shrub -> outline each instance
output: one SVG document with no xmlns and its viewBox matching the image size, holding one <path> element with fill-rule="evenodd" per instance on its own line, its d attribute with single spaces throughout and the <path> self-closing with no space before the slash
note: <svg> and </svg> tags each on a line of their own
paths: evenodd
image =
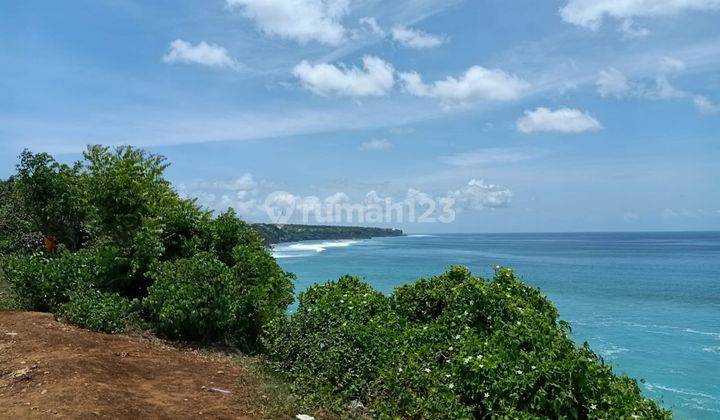
<svg viewBox="0 0 720 420">
<path fill-rule="evenodd" d="M 57 311 L 57 315 L 67 321 L 78 326 L 94 331 L 108 333 L 117 333 L 126 330 L 129 325 L 138 323 L 138 317 L 136 311 L 137 304 L 115 293 L 102 292 L 91 288 L 82 288 L 70 293 L 68 302 L 61 305 Z"/>
<path fill-rule="evenodd" d="M 246 350 L 255 350 L 257 346 L 257 337 L 263 325 L 272 319 L 281 315 L 292 300 L 290 278 L 277 265 L 265 251 L 261 253 L 244 253 L 242 263 L 231 269 L 211 253 L 200 253 L 193 257 L 159 264 L 151 271 L 150 276 L 154 281 L 144 301 L 144 306 L 148 311 L 152 324 L 159 333 L 170 338 L 194 341 L 210 341 L 225 340 Z M 271 259 L 266 261 L 264 255 Z"/>
<path fill-rule="evenodd" d="M 379 374 L 386 364 L 390 351 L 397 348 L 397 333 L 400 329 L 399 321 L 393 312 L 388 298 L 376 291 L 356 277 L 345 276 L 322 286 L 315 286 L 300 294 L 298 311 L 288 318 L 279 318 L 270 324 L 264 343 L 271 366 L 278 371 L 287 373 L 300 390 L 309 391 L 311 399 L 329 399 L 334 406 L 355 399 L 364 399 L 377 384 Z"/>
<path fill-rule="evenodd" d="M 246 349 L 256 349 L 257 341 L 265 325 L 275 319 L 283 317 L 288 306 L 293 301 L 294 275 L 283 271 L 272 256 L 267 251 L 258 240 L 246 245 L 238 245 L 233 250 L 234 270 L 234 279 L 231 295 L 239 297 L 232 302 L 232 310 L 236 317 L 234 321 L 236 325 L 233 334 L 234 342 Z"/>
<path fill-rule="evenodd" d="M 99 262 L 97 254 L 90 250 L 83 250 L 75 253 L 63 251 L 54 256 L 46 256 L 38 254 L 13 256 L 7 257 L 2 260 L 2 269 L 7 281 L 23 307 L 30 310 L 54 312 L 62 304 L 68 301 L 70 293 L 82 287 L 89 287 L 93 285 L 104 276 L 104 269 Z"/>
<path fill-rule="evenodd" d="M 201 253 L 192 258 L 163 263 L 157 266 L 149 275 L 154 281 L 143 304 L 149 313 L 151 322 L 158 333 L 170 338 L 188 340 L 215 340 L 223 336 L 231 323 L 232 315 L 230 308 L 230 301 L 233 297 L 228 294 L 228 285 L 231 281 L 232 270 L 210 254 Z"/>
<path fill-rule="evenodd" d="M 398 288 L 391 297 L 384 297 L 357 279 L 347 278 L 311 289 L 301 295 L 298 311 L 284 320 L 275 322 L 268 330 L 269 365 L 285 374 L 300 388 L 308 388 L 313 397 L 333 401 L 336 405 L 357 399 L 370 406 L 379 417 L 400 418 L 487 418 L 496 416 L 514 418 L 620 418 L 634 415 L 644 418 L 667 418 L 670 414 L 642 396 L 636 382 L 624 376 L 619 377 L 585 345 L 577 348 L 570 338 L 568 324 L 558 321 L 556 308 L 536 289 L 525 286 L 509 269 L 499 269 L 491 282 L 472 276 L 465 267 L 453 267 L 445 274 Z"/>
</svg>

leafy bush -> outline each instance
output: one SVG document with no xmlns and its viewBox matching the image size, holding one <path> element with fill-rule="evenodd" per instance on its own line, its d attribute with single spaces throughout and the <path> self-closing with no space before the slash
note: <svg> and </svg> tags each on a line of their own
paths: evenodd
<svg viewBox="0 0 720 420">
<path fill-rule="evenodd" d="M 159 333 L 170 338 L 186 340 L 226 340 L 247 350 L 254 350 L 257 345 L 257 338 L 261 325 L 275 317 L 280 316 L 291 300 L 292 282 L 277 266 L 269 255 L 263 251 L 259 254 L 244 254 L 243 263 L 232 269 L 210 253 L 200 253 L 194 257 L 159 264 L 149 275 L 154 281 L 144 302 L 152 323 Z M 244 263 L 252 265 L 259 271 L 256 278 L 245 271 Z M 267 255 L 275 266 L 263 266 L 262 255 Z M 283 287 L 276 285 L 278 281 L 287 282 Z M 277 271 L 269 273 L 262 270 Z"/>
<path fill-rule="evenodd" d="M 356 277 L 346 276 L 322 286 L 315 286 L 300 294 L 298 311 L 288 319 L 280 318 L 271 323 L 264 341 L 268 359 L 276 370 L 289 373 L 290 377 L 301 387 L 311 393 L 310 397 L 327 398 L 335 405 L 355 399 L 366 397 L 377 384 L 381 371 L 387 363 L 388 351 L 397 346 L 397 332 L 401 330 L 399 320 L 392 310 L 389 300 Z"/>
<path fill-rule="evenodd" d="M 213 340 L 223 336 L 232 323 L 230 301 L 234 297 L 228 294 L 229 285 L 232 281 L 232 270 L 211 254 L 201 253 L 192 258 L 162 263 L 149 274 L 154 280 L 143 303 L 150 315 L 150 319 L 157 332 L 169 338 L 188 340 Z"/>
<path fill-rule="evenodd" d="M 58 316 L 75 325 L 94 331 L 108 333 L 116 333 L 124 331 L 128 326 L 138 322 L 138 317 L 135 308 L 139 305 L 115 293 L 102 292 L 91 288 L 82 288 L 69 294 L 69 301 L 61 305 L 57 312 Z"/>
<path fill-rule="evenodd" d="M 498 269 L 492 282 L 473 277 L 465 267 L 453 267 L 446 274 L 398 288 L 392 296 L 385 297 L 355 278 L 345 277 L 301 294 L 297 312 L 270 325 L 266 339 L 270 367 L 290 377 L 299 390 L 308 388 L 311 399 L 323 399 L 337 405 L 359 400 L 370 406 L 380 418 L 486 418 L 499 416 L 513 418 L 623 418 L 635 415 L 641 418 L 667 418 L 670 414 L 642 396 L 635 381 L 624 376 L 620 377 L 585 345 L 579 348 L 570 340 L 568 324 L 558 321 L 556 308 L 536 289 L 525 286 L 508 269 Z"/>
<path fill-rule="evenodd" d="M 100 263 L 95 252 L 88 250 L 83 250 L 75 253 L 63 251 L 57 255 L 48 257 L 39 254 L 11 256 L 2 259 L 2 270 L 7 281 L 20 301 L 22 307 L 30 310 L 54 312 L 62 304 L 68 301 L 70 293 L 82 287 L 89 287 L 93 285 L 104 276 L 104 268 Z"/>
</svg>

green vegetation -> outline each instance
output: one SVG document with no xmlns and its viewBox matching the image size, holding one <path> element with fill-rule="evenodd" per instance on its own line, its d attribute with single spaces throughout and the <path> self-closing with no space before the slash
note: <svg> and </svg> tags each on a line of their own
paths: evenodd
<svg viewBox="0 0 720 420">
<path fill-rule="evenodd" d="M 13 297 L 13 304 L 3 303 L 4 307 L 52 312 L 70 322 L 96 331 L 117 332 L 135 324 L 147 325 L 168 338 L 187 340 L 225 341 L 249 351 L 258 350 L 258 338 L 265 323 L 282 315 L 292 299 L 292 275 L 282 271 L 269 254 L 260 235 L 230 210 L 216 218 L 190 200 L 180 198 L 163 175 L 167 165 L 164 158 L 130 147 L 110 148 L 91 145 L 84 154 L 84 159 L 71 165 L 60 163 L 48 154 L 21 153 L 16 175 L 0 183 L 0 216 L 0 274 L 11 290 L 2 294 Z"/>
<path fill-rule="evenodd" d="M 340 408 L 355 400 L 372 408 L 375 418 L 632 418 L 668 418 L 670 414 L 642 396 L 635 381 L 629 378 L 615 376 L 608 365 L 585 345 L 578 349 L 570 339 L 568 324 L 558 321 L 557 309 L 537 290 L 526 286 L 508 269 L 499 269 L 491 282 L 472 276 L 465 267 L 453 267 L 445 274 L 396 289 L 393 295 L 385 296 L 355 277 L 346 276 L 328 284 L 316 286 L 301 294 L 298 312 L 273 322 L 265 339 L 270 367 L 287 377 L 309 402 Z"/>
<path fill-rule="evenodd" d="M 367 407 L 358 414 L 386 418 L 665 418 L 670 414 L 641 396 L 635 380 L 618 375 L 585 345 L 577 348 L 569 337 L 569 325 L 558 320 L 557 310 L 538 290 L 525 286 L 508 269 L 498 269 L 492 282 L 471 275 L 466 268 L 456 266 L 443 275 L 399 288 L 388 297 L 349 275 L 301 293 L 297 312 L 285 314 L 293 295 L 293 275 L 282 270 L 268 252 L 265 242 L 400 235 L 401 231 L 340 227 L 248 225 L 231 210 L 215 217 L 191 200 L 180 198 L 163 175 L 167 165 L 163 158 L 135 148 L 91 146 L 82 160 L 71 165 L 56 162 L 50 155 L 22 152 L 16 175 L 0 184 L 0 308 L 46 311 L 85 328 L 114 334 L 130 327 L 148 328 L 169 339 L 209 342 L 222 341 L 249 352 L 263 352 L 267 363 L 302 399 L 287 398 L 286 407 L 327 407 L 345 416 L 348 404 Z M 272 387 L 285 394 L 285 384 Z"/>
<path fill-rule="evenodd" d="M 402 236 L 404 231 L 397 229 L 377 228 L 371 227 L 349 226 L 315 225 L 304 225 L 290 224 L 286 225 L 260 224 L 251 225 L 265 238 L 267 244 L 273 244 L 283 242 L 292 242 L 308 240 L 328 240 L 351 239 L 367 239 L 375 237 Z"/>
</svg>

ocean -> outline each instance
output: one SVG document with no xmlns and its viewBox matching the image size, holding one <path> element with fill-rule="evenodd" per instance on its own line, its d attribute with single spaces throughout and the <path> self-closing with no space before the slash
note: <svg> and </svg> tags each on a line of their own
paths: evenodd
<svg viewBox="0 0 720 420">
<path fill-rule="evenodd" d="M 678 232 L 674 233 L 615 233 L 461 234 L 421 235 L 363 240 L 301 242 L 274 246 L 274 253 L 283 268 L 297 275 L 296 292 L 345 274 L 360 275 L 381 292 L 390 293 L 396 286 L 441 273 L 450 265 L 467 265 L 477 276 L 491 277 L 495 265 L 510 267 L 529 284 L 540 288 L 559 308 L 561 318 L 570 322 L 574 339 L 579 343 L 586 342 L 619 372 L 644 380 L 641 386 L 645 395 L 672 409 L 675 417 L 682 419 L 720 419 L 720 232 Z"/>
</svg>

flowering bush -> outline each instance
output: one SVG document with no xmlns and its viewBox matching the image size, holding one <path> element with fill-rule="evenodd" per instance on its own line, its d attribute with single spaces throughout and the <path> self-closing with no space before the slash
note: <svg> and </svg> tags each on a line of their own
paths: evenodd
<svg viewBox="0 0 720 420">
<path fill-rule="evenodd" d="M 498 269 L 492 281 L 472 276 L 465 267 L 454 267 L 442 275 L 399 288 L 389 297 L 384 296 L 356 278 L 348 277 L 313 288 L 302 294 L 297 312 L 271 325 L 267 333 L 268 358 L 270 366 L 290 378 L 298 388 L 310 392 L 309 398 L 325 400 L 338 407 L 356 399 L 369 406 L 377 417 L 442 418 L 486 418 L 498 416 L 514 418 L 623 418 L 635 415 L 641 418 L 667 418 L 669 414 L 641 395 L 635 380 L 618 375 L 585 345 L 577 348 L 569 337 L 569 325 L 558 320 L 557 310 L 537 289 L 526 286 L 508 269 Z"/>
</svg>

